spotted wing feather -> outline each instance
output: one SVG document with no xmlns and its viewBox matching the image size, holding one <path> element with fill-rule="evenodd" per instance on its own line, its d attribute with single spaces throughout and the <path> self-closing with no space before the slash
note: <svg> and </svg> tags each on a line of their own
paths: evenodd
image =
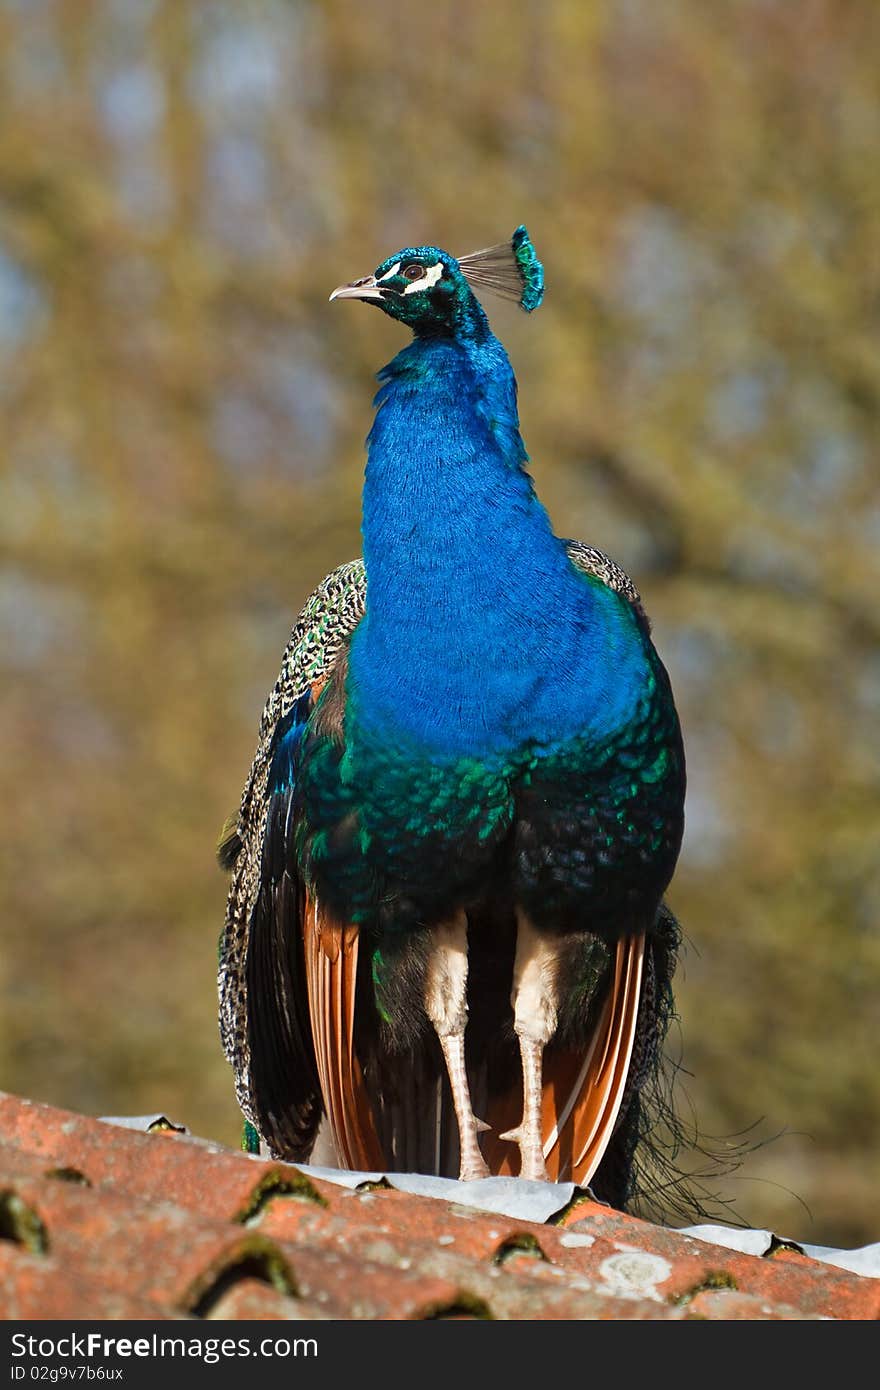
<svg viewBox="0 0 880 1390">
<path fill-rule="evenodd" d="M 297 744 L 311 711 L 315 691 L 327 680 L 364 611 L 365 581 L 362 561 L 354 561 L 333 571 L 311 595 L 300 614 L 284 653 L 280 674 L 268 698 L 261 720 L 257 751 L 243 792 L 235 825 L 227 833 L 220 848 L 221 862 L 232 869 L 219 962 L 220 1032 L 225 1054 L 233 1069 L 239 1106 L 275 1154 L 304 1158 L 312 1147 L 322 1107 L 308 1006 L 302 927 L 306 893 L 297 873 L 292 848 L 293 786 L 289 775 Z"/>
</svg>

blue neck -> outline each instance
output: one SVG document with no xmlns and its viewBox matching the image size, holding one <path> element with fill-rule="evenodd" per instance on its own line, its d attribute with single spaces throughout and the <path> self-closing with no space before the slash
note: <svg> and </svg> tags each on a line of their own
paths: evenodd
<svg viewBox="0 0 880 1390">
<path fill-rule="evenodd" d="M 576 572 L 534 492 L 518 423 L 515 380 L 503 347 L 484 326 L 474 335 L 416 339 L 381 372 L 376 419 L 370 434 L 363 502 L 363 545 L 368 587 L 367 610 L 351 647 L 351 692 L 369 719 L 423 745 L 454 754 L 506 749 L 536 737 L 555 741 L 621 716 L 621 698 L 589 687 L 589 671 L 610 659 L 609 645 L 638 649 L 640 672 L 645 657 L 626 603 Z M 623 670 L 625 706 L 631 706 L 637 681 Z"/>
</svg>

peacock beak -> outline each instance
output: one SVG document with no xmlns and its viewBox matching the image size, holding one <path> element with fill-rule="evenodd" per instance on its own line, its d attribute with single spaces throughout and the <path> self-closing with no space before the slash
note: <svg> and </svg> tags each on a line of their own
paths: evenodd
<svg viewBox="0 0 880 1390">
<path fill-rule="evenodd" d="M 341 286 L 335 289 L 329 297 L 330 302 L 337 299 L 358 299 L 370 301 L 381 301 L 385 296 L 386 292 L 384 288 L 380 287 L 374 275 L 369 275 L 350 284 Z"/>
</svg>

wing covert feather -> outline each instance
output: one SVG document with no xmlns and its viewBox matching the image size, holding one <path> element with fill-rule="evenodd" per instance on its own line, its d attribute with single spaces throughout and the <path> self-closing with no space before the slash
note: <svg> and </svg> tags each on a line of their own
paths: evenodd
<svg viewBox="0 0 880 1390">
<path fill-rule="evenodd" d="M 233 1067 L 238 1104 L 278 1157 L 308 1156 L 320 1118 L 321 1103 L 308 1006 L 303 945 L 304 889 L 296 869 L 292 843 L 293 788 L 283 774 L 291 771 L 297 743 L 318 690 L 329 677 L 364 611 L 365 579 L 362 561 L 356 560 L 333 571 L 311 595 L 299 616 L 284 653 L 281 670 L 262 715 L 257 751 L 242 795 L 236 827 L 226 835 L 225 853 L 237 844 L 219 960 L 220 1033 L 226 1057 Z"/>
</svg>

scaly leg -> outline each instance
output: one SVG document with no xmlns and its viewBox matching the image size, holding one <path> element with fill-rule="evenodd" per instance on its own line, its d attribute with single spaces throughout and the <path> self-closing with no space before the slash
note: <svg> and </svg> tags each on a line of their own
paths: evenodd
<svg viewBox="0 0 880 1390">
<path fill-rule="evenodd" d="M 466 1181 L 490 1176 L 479 1147 L 478 1133 L 489 1127 L 474 1116 L 465 1067 L 464 1036 L 467 1019 L 467 917 L 461 911 L 453 921 L 441 925 L 435 931 L 427 967 L 425 985 L 425 1003 L 426 1011 L 438 1035 L 446 1064 L 459 1131 L 460 1149 L 460 1180 Z"/>
<path fill-rule="evenodd" d="M 519 1143 L 521 1159 L 520 1177 L 535 1180 L 549 1181 L 544 1161 L 542 1129 L 542 1059 L 544 1047 L 556 1031 L 558 994 L 556 949 L 553 939 L 537 933 L 525 915 L 517 912 L 517 942 L 511 1000 L 514 1011 L 514 1028 L 519 1039 L 523 1074 L 523 1118 L 519 1127 L 504 1134 L 500 1138 Z"/>
</svg>

